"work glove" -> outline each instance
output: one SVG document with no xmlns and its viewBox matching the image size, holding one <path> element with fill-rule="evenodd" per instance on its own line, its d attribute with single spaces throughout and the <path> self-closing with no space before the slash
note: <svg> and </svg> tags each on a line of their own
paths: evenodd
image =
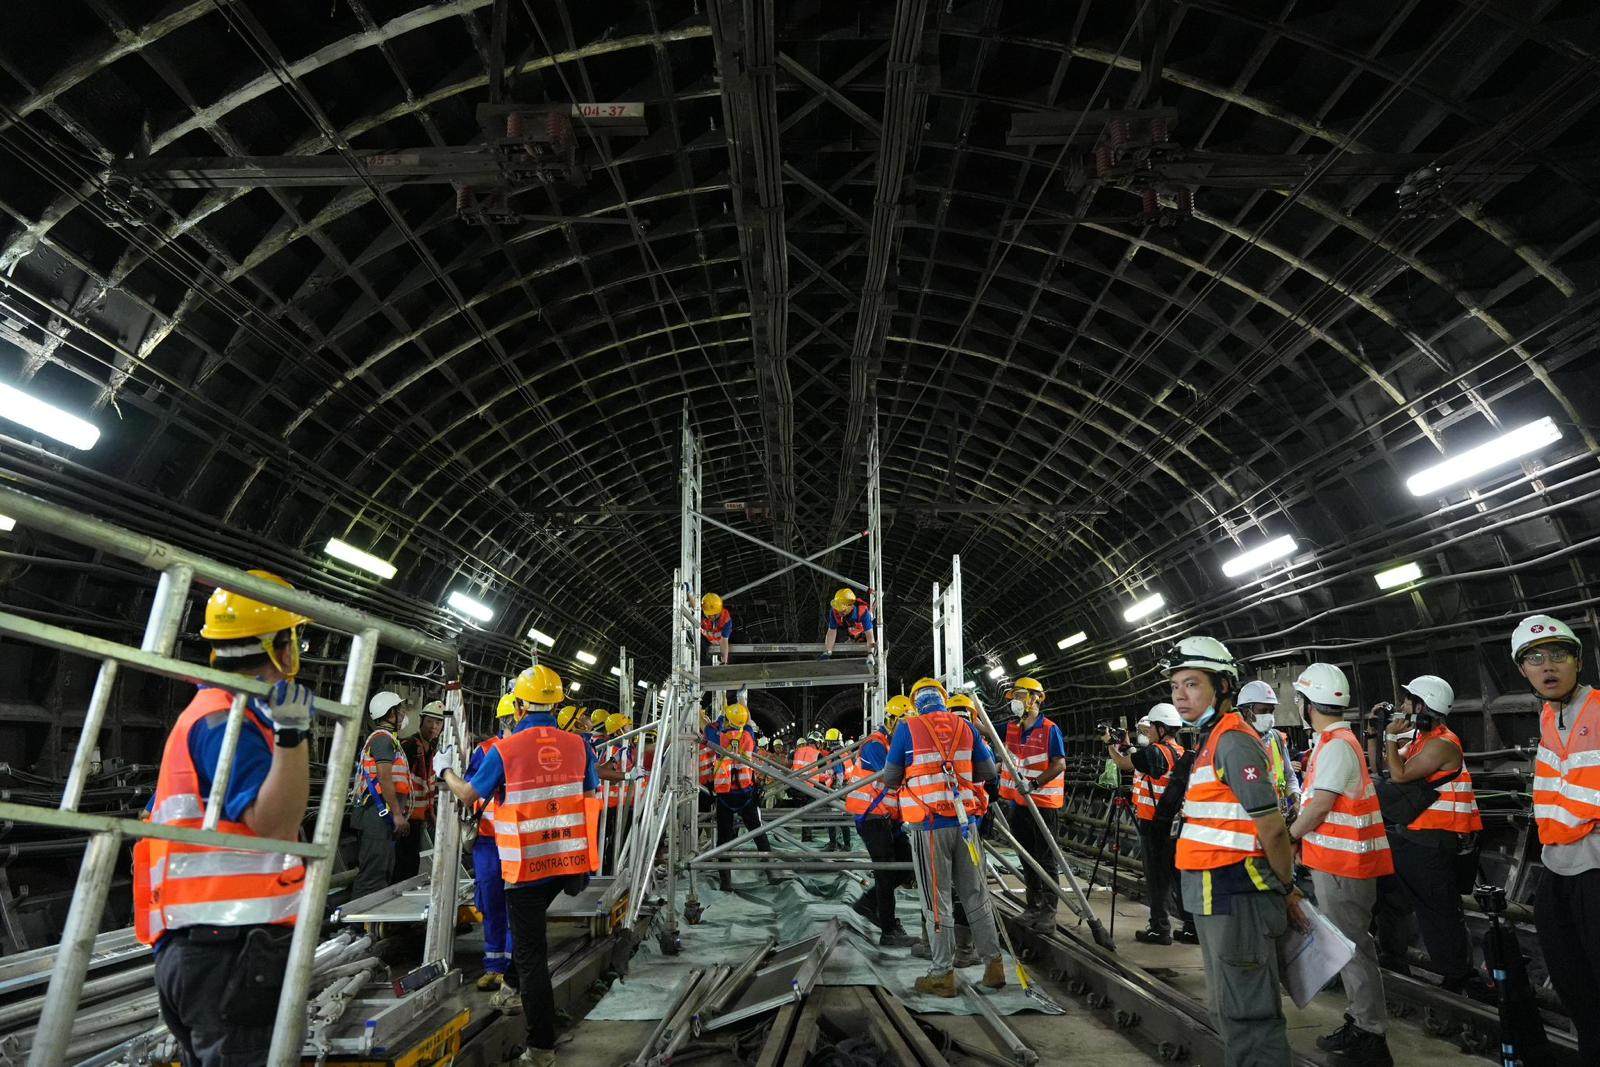
<svg viewBox="0 0 1600 1067">
<path fill-rule="evenodd" d="M 1024 796 L 1028 796 L 1034 791 L 1031 782 L 1025 777 L 1021 777 L 1016 784 L 1016 788 L 1019 793 Z"/>
<path fill-rule="evenodd" d="M 446 770 L 456 770 L 457 755 L 454 745 L 447 745 L 434 755 L 432 765 L 435 776 L 441 778 Z"/>
<path fill-rule="evenodd" d="M 294 729 L 304 731 L 308 729 L 314 710 L 314 694 L 307 686 L 280 679 L 269 692 L 266 702 L 269 714 L 275 727 L 279 729 Z"/>
</svg>

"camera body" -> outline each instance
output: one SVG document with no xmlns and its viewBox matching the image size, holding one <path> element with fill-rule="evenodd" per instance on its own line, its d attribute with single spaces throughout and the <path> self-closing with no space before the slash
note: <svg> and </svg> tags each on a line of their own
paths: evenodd
<svg viewBox="0 0 1600 1067">
<path fill-rule="evenodd" d="M 1501 887 L 1485 883 L 1474 886 L 1473 895 L 1481 911 L 1488 916 L 1503 915 L 1507 909 L 1507 899 L 1505 890 Z"/>
</svg>

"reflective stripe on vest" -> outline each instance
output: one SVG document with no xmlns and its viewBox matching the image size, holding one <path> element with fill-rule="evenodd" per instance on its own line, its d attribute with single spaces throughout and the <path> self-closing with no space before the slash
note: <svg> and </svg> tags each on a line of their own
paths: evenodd
<svg viewBox="0 0 1600 1067">
<path fill-rule="evenodd" d="M 387 729 L 378 728 L 373 730 L 363 744 L 352 795 L 357 799 L 368 796 L 382 797 L 381 783 L 378 776 L 378 764 L 371 752 L 372 741 L 380 736 L 387 737 L 393 746 L 395 754 L 391 762 L 391 777 L 397 800 L 402 808 L 407 807 L 406 799 L 412 793 L 412 779 L 403 749 L 397 737 Z"/>
<path fill-rule="evenodd" d="M 1183 809 L 1183 825 L 1176 849 L 1176 868 L 1184 870 L 1215 869 L 1264 855 L 1254 822 L 1229 786 L 1217 777 L 1214 758 L 1218 744 L 1227 734 L 1240 732 L 1259 746 L 1259 738 L 1236 711 L 1223 716 L 1201 747 L 1191 771 Z"/>
<path fill-rule="evenodd" d="M 1049 719 L 1042 719 L 1029 734 L 1028 740 L 1022 741 L 1020 724 L 1014 721 L 1007 726 L 1005 743 L 1022 773 L 1031 784 L 1048 770 L 1050 762 L 1048 741 L 1051 732 L 1057 728 Z M 1059 775 L 1051 781 L 1031 794 L 1037 806 L 1041 808 L 1060 808 L 1064 806 L 1064 775 Z M 1002 760 L 999 791 L 1001 797 L 1019 803 L 1024 801 L 1008 768 Z"/>
<path fill-rule="evenodd" d="M 1484 825 L 1475 797 L 1471 776 L 1462 758 L 1460 774 L 1452 780 L 1438 785 L 1439 798 L 1426 810 L 1410 823 L 1408 828 L 1414 830 L 1436 830 L 1463 834 L 1481 831 Z M 1460 757 L 1463 749 L 1460 739 L 1447 727 L 1441 724 L 1401 748 L 1399 755 L 1407 762 L 1429 742 L 1441 738 L 1453 746 Z M 1440 770 L 1429 776 L 1429 782 L 1435 782 L 1455 772 Z"/>
<path fill-rule="evenodd" d="M 143 944 L 154 945 L 164 932 L 194 925 L 232 926 L 294 923 L 299 908 L 304 871 L 300 858 L 281 853 L 242 851 L 147 838 L 138 840 L 133 851 L 134 915 L 136 936 Z M 204 818 L 206 801 L 188 744 L 195 724 L 213 716 L 227 717 L 233 696 L 223 689 L 202 688 L 181 715 L 165 743 L 150 820 L 159 824 L 198 829 Z M 217 831 L 257 838 L 245 823 L 219 819 Z M 258 729 L 270 747 L 273 743 L 271 728 L 247 712 L 244 727 Z"/>
<path fill-rule="evenodd" d="M 1184 751 L 1177 743 L 1170 740 L 1153 742 L 1155 746 L 1162 749 L 1168 760 L 1168 773 L 1158 778 L 1136 771 L 1133 776 L 1132 797 L 1136 818 L 1142 821 L 1155 821 L 1158 802 L 1164 794 L 1170 781 L 1172 773 Z"/>
<path fill-rule="evenodd" d="M 873 782 L 853 789 L 846 797 L 846 808 L 848 813 L 854 815 L 868 815 L 869 809 L 872 817 L 881 816 L 896 819 L 901 815 L 898 790 L 887 790 L 881 782 Z M 846 774 L 848 782 L 858 782 L 876 773 L 861 764 L 859 756 L 850 760 L 846 768 Z M 876 742 L 887 748 L 889 743 L 882 732 L 874 731 L 861 746 Z M 882 792 L 882 800 L 877 799 Z"/>
<path fill-rule="evenodd" d="M 1344 744 L 1350 748 L 1355 758 L 1360 780 L 1358 796 L 1353 798 L 1336 792 L 1333 805 L 1322 823 L 1302 837 L 1301 861 L 1311 869 L 1349 878 L 1374 878 L 1394 873 L 1394 865 L 1376 794 L 1359 741 L 1348 727 L 1336 727 L 1321 734 L 1307 765 L 1302 795 L 1309 796 L 1316 787 L 1316 772 L 1320 756 L 1329 745 Z"/>
<path fill-rule="evenodd" d="M 808 744 L 796 747 L 792 762 L 791 770 L 797 774 L 805 769 L 811 768 L 805 775 L 805 780 L 817 787 L 828 787 L 833 779 L 828 763 L 812 766 L 826 754 L 816 746 Z"/>
<path fill-rule="evenodd" d="M 432 819 L 437 788 L 431 765 L 434 748 L 421 737 L 411 739 L 418 769 L 410 773 L 411 789 L 407 815 L 409 820 L 414 821 Z M 413 757 L 407 756 L 408 770 Z"/>
<path fill-rule="evenodd" d="M 1544 844 L 1567 844 L 1575 842 L 1593 832 L 1600 821 L 1600 691 L 1591 692 L 1571 726 L 1566 745 L 1562 744 L 1557 725 L 1557 712 L 1551 704 L 1545 703 L 1541 715 L 1541 737 L 1534 768 L 1533 810 L 1540 841 Z"/>
<path fill-rule="evenodd" d="M 714 786 L 714 790 L 718 795 L 747 791 L 755 787 L 755 774 L 754 770 L 728 757 L 722 757 L 717 760 Z M 735 729 L 730 728 L 719 731 L 719 746 L 731 752 L 738 752 L 746 756 L 753 756 L 756 741 L 749 731 L 743 728 Z"/>
<path fill-rule="evenodd" d="M 584 790 L 588 751 L 582 738 L 554 727 L 528 727 L 500 740 L 497 747 L 505 772 L 505 794 L 497 804 L 492 825 L 505 883 L 515 885 L 550 877 L 590 873 L 599 869 L 597 828 L 599 800 Z"/>
<path fill-rule="evenodd" d="M 709 748 L 702 744 L 698 750 L 698 781 L 703 785 L 709 786 L 713 784 L 715 779 L 715 764 L 716 758 Z"/>
<path fill-rule="evenodd" d="M 901 798 L 902 818 L 907 823 L 923 823 L 935 815 L 956 818 L 963 812 L 968 819 L 979 818 L 988 808 L 988 794 L 974 784 L 972 758 L 974 736 L 967 722 L 950 712 L 934 712 L 907 720 L 912 742 L 912 754 L 906 766 Z M 955 785 L 954 795 L 949 787 Z"/>
<path fill-rule="evenodd" d="M 495 804 L 494 797 L 483 799 L 483 806 L 478 822 L 477 832 L 480 837 L 491 840 L 494 836 L 494 820 Z M 495 748 L 500 738 L 498 736 L 488 738 L 480 742 L 477 748 L 485 757 Z"/>
</svg>

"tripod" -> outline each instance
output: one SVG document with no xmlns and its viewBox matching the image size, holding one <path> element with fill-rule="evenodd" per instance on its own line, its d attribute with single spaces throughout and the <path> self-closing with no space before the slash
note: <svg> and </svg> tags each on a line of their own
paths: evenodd
<svg viewBox="0 0 1600 1067">
<path fill-rule="evenodd" d="M 1109 933 L 1114 936 L 1118 868 L 1122 848 L 1121 827 L 1125 814 L 1130 810 L 1130 797 L 1120 788 L 1114 791 L 1107 808 L 1106 822 L 1089 879 L 1090 887 L 1094 883 L 1108 844 L 1112 855 L 1109 885 L 1111 891 Z"/>
</svg>

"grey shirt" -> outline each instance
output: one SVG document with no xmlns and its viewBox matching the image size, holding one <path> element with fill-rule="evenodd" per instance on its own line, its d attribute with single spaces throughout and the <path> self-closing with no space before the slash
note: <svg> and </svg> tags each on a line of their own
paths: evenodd
<svg viewBox="0 0 1600 1067">
<path fill-rule="evenodd" d="M 1592 832 L 1571 844 L 1544 844 L 1542 861 L 1547 870 L 1557 875 L 1570 876 L 1600 868 L 1600 832 Z M 1579 685 L 1565 708 L 1558 709 L 1557 729 L 1562 742 L 1566 743 L 1582 708 L 1593 692 L 1592 687 Z"/>
<path fill-rule="evenodd" d="M 1231 788 L 1239 802 L 1252 817 L 1281 811 L 1264 749 L 1255 736 L 1234 730 L 1218 740 L 1213 761 L 1219 778 Z M 1279 891 L 1282 884 L 1265 859 L 1259 858 L 1211 871 L 1180 871 L 1180 884 L 1185 907 L 1196 914 L 1224 914 L 1232 911 L 1228 898 L 1239 892 L 1262 892 L 1258 879 L 1274 891 Z M 1202 748 L 1208 738 L 1202 737 L 1199 742 Z"/>
</svg>

